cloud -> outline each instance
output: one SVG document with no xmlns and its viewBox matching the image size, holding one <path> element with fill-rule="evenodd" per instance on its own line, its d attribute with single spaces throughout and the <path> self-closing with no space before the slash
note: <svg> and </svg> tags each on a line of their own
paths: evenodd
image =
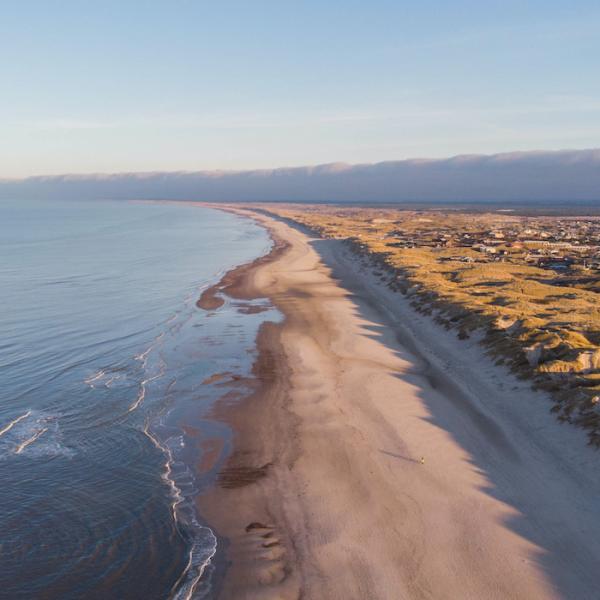
<svg viewBox="0 0 600 600">
<path fill-rule="evenodd" d="M 519 152 L 490 155 L 463 155 L 445 159 L 416 159 L 352 165 L 340 163 L 301 167 L 240 171 L 159 172 L 47 176 L 0 180 L 0 199 L 37 198 L 60 199 L 154 199 L 219 201 L 247 201 L 428 202 L 506 202 L 529 201 L 600 202 L 600 149 L 579 150 Z"/>
</svg>

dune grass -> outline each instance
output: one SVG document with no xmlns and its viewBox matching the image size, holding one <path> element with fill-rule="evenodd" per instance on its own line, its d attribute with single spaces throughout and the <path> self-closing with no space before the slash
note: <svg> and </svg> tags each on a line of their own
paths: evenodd
<svg viewBox="0 0 600 600">
<path fill-rule="evenodd" d="M 579 285 L 576 271 L 562 277 L 526 263 L 523 249 L 499 245 L 506 253 L 499 261 L 469 247 L 444 247 L 445 235 L 456 239 L 467 231 L 472 235 L 501 226 L 523 226 L 522 217 L 479 213 L 429 211 L 294 205 L 263 206 L 259 208 L 308 227 L 323 237 L 343 239 L 354 252 L 370 260 L 374 269 L 385 276 L 391 288 L 408 295 L 416 309 L 431 315 L 444 327 L 456 329 L 458 337 L 465 339 L 477 331 L 483 332 L 483 343 L 492 358 L 507 365 L 521 377 L 530 377 L 535 386 L 550 391 L 555 402 L 553 409 L 562 420 L 580 424 L 588 430 L 591 443 L 600 447 L 600 299 L 588 277 Z M 553 225 L 546 216 L 544 223 L 546 227 Z M 527 223 L 536 223 L 530 216 Z"/>
</svg>

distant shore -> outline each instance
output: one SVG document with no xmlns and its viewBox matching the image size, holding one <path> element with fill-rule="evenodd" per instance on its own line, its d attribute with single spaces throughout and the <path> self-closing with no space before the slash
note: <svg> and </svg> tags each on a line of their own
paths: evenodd
<svg viewBox="0 0 600 600">
<path fill-rule="evenodd" d="M 461 341 L 412 309 L 406 300 L 379 283 L 368 266 L 336 240 L 314 240 L 287 224 L 243 208 L 227 209 L 258 221 L 270 231 L 276 245 L 270 255 L 231 272 L 199 301 L 199 306 L 218 310 L 220 293 L 239 299 L 266 297 L 284 314 L 284 322 L 262 325 L 249 395 L 240 402 L 221 401 L 214 414 L 229 423 L 234 433 L 234 449 L 214 488 L 199 498 L 200 511 L 227 542 L 225 552 L 229 566 L 220 584 L 220 598 L 396 599 L 405 598 L 593 598 L 600 581 L 594 566 L 600 559 L 600 513 L 596 504 L 600 486 L 596 473 L 597 454 L 586 446 L 582 432 L 561 427 L 548 412 L 548 400 L 481 355 L 475 340 Z"/>
</svg>

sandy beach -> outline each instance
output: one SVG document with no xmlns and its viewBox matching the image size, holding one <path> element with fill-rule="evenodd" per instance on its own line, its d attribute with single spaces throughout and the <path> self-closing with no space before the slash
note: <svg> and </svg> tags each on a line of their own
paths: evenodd
<svg viewBox="0 0 600 600">
<path fill-rule="evenodd" d="M 199 499 L 200 509 L 222 541 L 228 567 L 220 585 L 220 599 L 500 599 L 597 599 L 600 586 L 600 482 L 597 465 L 598 453 L 587 446 L 583 432 L 558 423 L 549 412 L 550 400 L 487 359 L 476 339 L 462 341 L 410 307 L 407 299 L 389 289 L 339 241 L 316 239 L 283 222 L 243 209 L 234 210 L 267 226 L 276 243 L 271 255 L 233 273 L 203 297 L 206 309 L 219 309 L 219 292 L 238 299 L 266 297 L 284 314 L 284 322 L 264 324 L 257 339 L 259 353 L 249 394 L 242 400 L 222 401 L 216 411 L 234 430 L 234 450 L 215 487 Z"/>
</svg>

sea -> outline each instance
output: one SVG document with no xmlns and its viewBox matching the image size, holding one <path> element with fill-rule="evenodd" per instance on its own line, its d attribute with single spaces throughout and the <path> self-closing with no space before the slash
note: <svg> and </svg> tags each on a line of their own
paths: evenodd
<svg viewBox="0 0 600 600">
<path fill-rule="evenodd" d="M 230 299 L 219 310 L 207 312 L 195 307 L 200 293 L 233 267 L 264 255 L 272 245 L 267 233 L 252 221 L 229 213 L 183 203 L 40 201 L 0 201 L 0 599 L 184 599 L 213 597 L 214 556 L 221 551 L 213 530 L 197 511 L 195 499 L 212 484 L 232 445 L 229 427 L 211 415 L 222 392 L 210 376 L 220 372 L 248 376 L 255 354 L 255 338 L 262 322 L 279 318 L 265 300 L 255 300 L 261 310 L 241 310 Z M 216 448 L 217 455 L 202 473 L 197 466 Z"/>
</svg>

